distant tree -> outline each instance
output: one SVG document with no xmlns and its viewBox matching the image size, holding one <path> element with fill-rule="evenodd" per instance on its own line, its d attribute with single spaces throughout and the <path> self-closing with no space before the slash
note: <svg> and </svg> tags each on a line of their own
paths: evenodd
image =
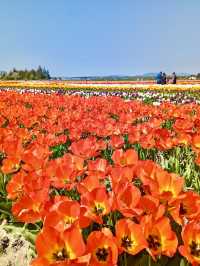
<svg viewBox="0 0 200 266">
<path fill-rule="evenodd" d="M 14 67 L 13 70 L 8 72 L 9 73 L 5 73 L 1 75 L 0 74 L 0 79 L 7 80 L 47 80 L 51 78 L 48 70 L 40 66 L 36 69 L 38 70 L 31 69 L 31 70 L 24 69 L 26 70 L 16 70 Z"/>
<path fill-rule="evenodd" d="M 43 71 L 41 66 L 39 66 L 36 72 L 36 75 L 37 79 L 41 80 L 43 76 Z"/>
<path fill-rule="evenodd" d="M 43 71 L 43 75 L 44 79 L 50 79 L 50 75 L 48 70 L 44 68 Z"/>
<path fill-rule="evenodd" d="M 3 71 L 2 73 L 1 71 L 0 78 L 0 79 L 4 79 L 7 73 Z"/>
</svg>

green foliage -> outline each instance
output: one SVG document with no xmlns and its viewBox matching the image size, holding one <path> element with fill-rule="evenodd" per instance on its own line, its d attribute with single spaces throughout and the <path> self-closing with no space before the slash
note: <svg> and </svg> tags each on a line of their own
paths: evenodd
<svg viewBox="0 0 200 266">
<path fill-rule="evenodd" d="M 113 163 L 112 156 L 113 152 L 113 149 L 111 147 L 107 147 L 106 149 L 101 151 L 101 156 L 102 158 L 107 160 L 112 166 Z"/>
<path fill-rule="evenodd" d="M 6 186 L 8 182 L 10 179 L 10 175 L 6 175 L 2 173 L 0 173 L 0 221 L 3 221 L 1 220 L 6 219 L 8 221 L 13 221 L 14 219 L 11 213 L 11 209 L 12 205 L 11 200 L 7 199 L 7 195 Z"/>
<path fill-rule="evenodd" d="M 153 104 L 154 100 L 152 98 L 148 97 L 146 97 L 146 99 L 145 97 L 143 101 L 145 104 L 149 104 L 149 105 Z"/>
<path fill-rule="evenodd" d="M 144 123 L 149 121 L 150 117 L 148 116 L 143 116 L 145 117 L 135 119 L 132 124 L 135 126 L 135 125 Z"/>
<path fill-rule="evenodd" d="M 122 253 L 119 257 L 118 265 L 121 266 L 189 266 L 189 265 L 184 258 L 181 257 L 178 253 L 178 252 L 171 258 L 165 257 L 167 256 L 162 256 L 161 258 L 156 261 L 154 261 L 146 251 L 145 251 L 133 256 L 126 253 Z"/>
<path fill-rule="evenodd" d="M 161 128 L 167 128 L 165 129 L 172 130 L 173 129 L 173 125 L 175 121 L 174 119 L 171 119 L 164 121 L 161 126 L 163 127 Z"/>
<path fill-rule="evenodd" d="M 110 117 L 116 121 L 119 121 L 119 116 L 117 114 L 111 113 L 110 112 Z"/>
<path fill-rule="evenodd" d="M 40 66 L 36 69 L 38 70 L 30 69 L 32 70 L 16 70 L 15 68 L 7 73 L 4 73 L 4 74 L 0 76 L 0 79 L 5 80 L 48 80 L 50 79 L 50 75 L 48 70 Z"/>
<path fill-rule="evenodd" d="M 50 194 L 51 197 L 54 197 L 55 195 L 66 196 L 73 200 L 78 201 L 80 201 L 80 195 L 77 189 L 76 188 L 72 188 L 71 190 L 64 189 L 66 188 L 60 189 L 56 188 L 52 188 Z"/>
<path fill-rule="evenodd" d="M 156 161 L 158 163 L 162 166 L 162 168 L 169 171 L 169 172 L 173 172 L 179 175 L 184 177 L 186 187 L 190 189 L 192 188 L 193 189 L 200 193 L 200 170 L 199 166 L 195 164 L 195 154 L 190 147 L 188 147 L 180 146 L 167 151 L 159 152 L 157 152 Z"/>
<path fill-rule="evenodd" d="M 50 147 L 50 149 L 52 152 L 51 156 L 50 154 L 50 159 L 55 159 L 63 156 L 65 152 L 66 154 L 68 151 L 68 149 L 71 144 L 70 140 L 68 139 L 66 142 L 66 143 L 59 144 L 54 146 Z"/>
</svg>

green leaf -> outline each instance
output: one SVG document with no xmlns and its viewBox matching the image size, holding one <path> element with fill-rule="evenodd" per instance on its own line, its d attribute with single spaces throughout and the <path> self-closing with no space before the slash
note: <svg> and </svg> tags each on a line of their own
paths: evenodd
<svg viewBox="0 0 200 266">
<path fill-rule="evenodd" d="M 180 266 L 189 266 L 188 262 L 186 262 L 186 261 L 183 257 L 180 262 Z"/>
</svg>

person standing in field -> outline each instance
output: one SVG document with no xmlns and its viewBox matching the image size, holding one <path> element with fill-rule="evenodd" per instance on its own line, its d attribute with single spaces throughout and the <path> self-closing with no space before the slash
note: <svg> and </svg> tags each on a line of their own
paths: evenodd
<svg viewBox="0 0 200 266">
<path fill-rule="evenodd" d="M 162 76 L 162 85 L 165 85 L 167 82 L 167 77 L 165 73 L 163 73 Z"/>
<path fill-rule="evenodd" d="M 176 84 L 177 80 L 177 77 L 174 71 L 172 74 L 172 79 L 171 83 L 174 84 Z"/>
<path fill-rule="evenodd" d="M 156 83 L 158 84 L 162 84 L 162 72 L 159 72 L 156 77 Z"/>
</svg>

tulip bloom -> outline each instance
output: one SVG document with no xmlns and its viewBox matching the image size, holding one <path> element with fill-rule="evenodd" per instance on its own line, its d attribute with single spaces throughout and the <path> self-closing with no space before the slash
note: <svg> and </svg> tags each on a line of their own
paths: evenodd
<svg viewBox="0 0 200 266">
<path fill-rule="evenodd" d="M 88 161 L 88 170 L 90 171 L 94 171 L 105 172 L 106 170 L 107 165 L 107 161 L 104 159 L 97 159 L 93 161 Z"/>
<path fill-rule="evenodd" d="M 180 199 L 178 199 L 172 202 L 169 207 L 168 210 L 175 221 L 181 225 L 185 225 L 184 224 L 186 218 L 189 222 L 190 221 L 197 219 L 200 215 L 200 195 L 192 191 L 186 191 L 186 192 L 181 194 L 180 197 Z"/>
<path fill-rule="evenodd" d="M 63 200 L 54 208 L 46 215 L 44 222 L 44 227 L 50 226 L 51 227 L 55 228 L 57 231 L 62 232 L 67 228 L 69 227 L 79 219 L 80 213 L 80 205 L 78 202 L 74 201 L 67 200 Z"/>
<path fill-rule="evenodd" d="M 72 226 L 66 230 L 62 233 L 57 232 L 55 229 L 49 227 L 43 229 L 41 233 L 37 236 L 36 243 L 36 248 L 38 256 L 35 261 L 32 262 L 32 266 L 39 265 L 43 266 L 50 265 L 48 266 L 60 265 L 64 266 L 65 265 L 72 265 L 70 263 L 82 256 L 85 252 L 85 246 L 80 230 L 77 226 Z"/>
<path fill-rule="evenodd" d="M 145 161 L 147 162 L 142 166 L 142 162 L 141 164 L 138 171 L 138 175 L 142 182 L 145 187 L 148 187 L 149 191 L 150 194 L 163 200 L 168 201 L 176 199 L 179 195 L 183 189 L 184 182 L 184 178 L 181 177 L 173 173 L 169 173 L 158 166 L 153 162 L 149 161 Z"/>
<path fill-rule="evenodd" d="M 200 225 L 198 221 L 193 221 L 195 222 L 188 223 L 185 227 L 182 232 L 183 246 L 182 244 L 179 248 L 179 252 L 180 252 L 182 256 L 186 257 L 188 261 L 193 265 L 191 266 L 196 266 L 200 265 Z"/>
<path fill-rule="evenodd" d="M 147 250 L 155 261 L 156 257 L 160 255 L 164 255 L 170 257 L 172 257 L 175 253 L 177 248 L 178 242 L 176 235 L 172 230 L 171 228 L 169 219 L 166 217 L 162 217 L 158 220 L 154 220 L 151 215 L 147 216 L 144 216 L 141 222 L 144 232 L 145 237 L 148 243 L 148 247 Z"/>
<path fill-rule="evenodd" d="M 122 167 L 126 166 L 135 165 L 137 164 L 138 160 L 138 156 L 136 151 L 132 149 L 126 150 L 128 151 L 123 152 L 123 150 L 119 149 L 121 150 L 117 150 L 113 153 L 112 158 L 116 166 L 117 165 L 118 165 Z"/>
<path fill-rule="evenodd" d="M 30 197 L 27 195 L 21 197 L 18 201 L 13 204 L 12 208 L 12 212 L 13 214 L 19 221 L 27 223 L 34 223 L 41 220 L 42 219 L 42 215 L 45 202 L 44 200 L 38 200 L 37 195 L 38 194 L 36 194 L 31 197 Z"/>
<path fill-rule="evenodd" d="M 26 173 L 22 171 L 19 172 L 12 176 L 12 178 L 8 183 L 6 187 L 7 193 L 8 193 L 7 197 L 10 199 L 14 200 L 18 199 L 23 196 L 24 190 L 24 178 L 26 175 Z"/>
<path fill-rule="evenodd" d="M 81 200 L 81 205 L 86 208 L 85 216 L 94 221 L 98 223 L 102 223 L 102 217 L 110 212 L 112 204 L 112 197 L 107 193 L 105 188 L 101 188 L 101 187 L 93 190 L 82 195 Z"/>
<path fill-rule="evenodd" d="M 116 235 L 117 241 L 121 251 L 124 251 L 132 255 L 135 255 L 148 246 L 142 231 L 142 227 L 138 224 L 135 223 L 128 219 L 122 219 L 117 222 L 115 227 L 116 231 Z"/>
<path fill-rule="evenodd" d="M 2 172 L 5 174 L 9 174 L 17 172 L 20 169 L 21 165 L 20 167 L 21 158 L 13 157 L 9 157 L 3 160 L 3 164 L 1 168 Z"/>
<path fill-rule="evenodd" d="M 93 231 L 89 236 L 87 240 L 87 253 L 91 253 L 91 257 L 89 265 L 94 266 L 115 266 L 117 265 L 118 255 L 118 249 L 116 241 L 111 232 L 109 229 L 104 229 L 101 231 Z"/>
<path fill-rule="evenodd" d="M 118 210 L 126 217 L 132 217 L 135 215 L 140 215 L 142 212 L 142 210 L 138 208 L 137 207 L 137 206 L 140 200 L 141 196 L 140 190 L 135 186 L 131 183 L 125 182 L 119 182 L 118 186 L 115 187 L 114 192 L 115 196 L 115 200 L 113 202 L 114 207 Z"/>
</svg>

